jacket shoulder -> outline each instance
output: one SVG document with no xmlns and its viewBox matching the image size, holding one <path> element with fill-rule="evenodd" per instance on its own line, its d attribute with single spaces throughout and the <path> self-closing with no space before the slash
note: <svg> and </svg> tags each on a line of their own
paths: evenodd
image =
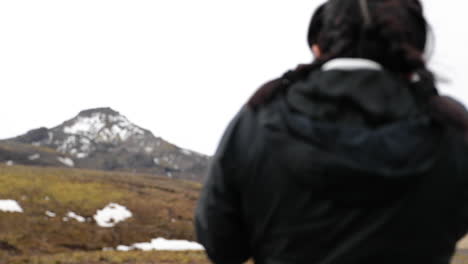
<svg viewBox="0 0 468 264">
<path fill-rule="evenodd" d="M 462 134 L 466 143 L 468 143 L 468 112 L 465 106 L 460 102 L 454 98 L 449 96 L 435 96 L 429 99 L 429 104 L 431 108 L 432 114 L 435 119 L 441 123 L 452 127 Z"/>
<path fill-rule="evenodd" d="M 220 163 L 226 168 L 233 172 L 237 172 L 248 166 L 248 165 L 254 157 L 254 153 L 257 147 L 257 139 L 259 122 L 258 121 L 258 111 L 248 105 L 244 105 L 234 118 L 232 120 L 225 131 L 218 146 L 218 148 L 213 158 L 213 163 Z"/>
</svg>

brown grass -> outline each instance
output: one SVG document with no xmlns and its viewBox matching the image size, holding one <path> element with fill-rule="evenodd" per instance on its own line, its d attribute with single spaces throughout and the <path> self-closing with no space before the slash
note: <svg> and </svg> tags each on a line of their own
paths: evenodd
<svg viewBox="0 0 468 264">
<path fill-rule="evenodd" d="M 3 261 L 0 260 L 0 264 L 60 264 L 121 264 L 171 264 L 208 264 L 210 263 L 203 252 L 192 251 L 182 252 L 160 251 L 152 251 L 150 252 L 76 252 L 64 254 L 29 256 L 27 257 L 23 256 L 11 257 Z"/>
<path fill-rule="evenodd" d="M 98 171 L 20 166 L 0 166 L 0 199 L 13 199 L 18 201 L 25 211 L 21 214 L 0 212 L 0 243 L 6 243 L 17 249 L 17 251 L 0 250 L 0 255 L 13 255 L 19 252 L 23 255 L 42 254 L 70 253 L 78 250 L 82 251 L 97 250 L 107 247 L 115 247 L 119 245 L 130 245 L 137 242 L 149 242 L 152 238 L 163 237 L 170 239 L 181 239 L 194 240 L 192 218 L 195 204 L 201 184 L 142 174 L 104 172 Z M 118 203 L 127 207 L 133 214 L 132 218 L 111 228 L 104 228 L 97 226 L 93 219 L 94 212 L 112 202 Z M 62 219 L 70 210 L 88 219 L 86 223 L 80 223 L 72 219 L 65 223 Z M 58 217 L 50 218 L 45 215 L 46 210 L 56 213 Z"/>
</svg>

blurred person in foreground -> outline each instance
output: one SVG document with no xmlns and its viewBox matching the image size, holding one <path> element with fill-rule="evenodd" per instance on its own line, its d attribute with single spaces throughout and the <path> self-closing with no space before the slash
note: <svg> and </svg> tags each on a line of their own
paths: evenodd
<svg viewBox="0 0 468 264">
<path fill-rule="evenodd" d="M 228 127 L 215 155 L 196 210 L 196 228 L 198 240 L 205 246 L 207 254 L 214 263 L 228 264 L 241 263 L 252 257 L 259 264 L 329 264 L 404 263 L 445 264 L 449 263 L 459 239 L 463 237 L 468 227 L 468 116 L 463 105 L 448 97 L 438 95 L 433 73 L 428 70 L 424 56 L 429 29 L 420 0 L 329 0 L 316 11 L 311 21 L 308 42 L 315 56 L 313 63 L 301 66 L 266 84 L 257 91 Z"/>
</svg>

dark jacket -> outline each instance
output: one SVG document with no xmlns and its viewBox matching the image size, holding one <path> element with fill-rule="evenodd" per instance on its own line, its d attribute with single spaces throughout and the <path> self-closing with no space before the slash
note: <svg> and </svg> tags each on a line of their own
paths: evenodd
<svg viewBox="0 0 468 264">
<path fill-rule="evenodd" d="M 465 143 L 464 123 L 468 118 L 463 106 L 448 98 L 442 97 L 421 100 L 408 82 L 382 70 L 363 70 L 347 70 L 313 71 L 305 80 L 294 83 L 286 90 L 259 107 L 245 106 L 230 124 L 215 155 L 196 210 L 196 229 L 198 238 L 214 263 L 241 263 L 251 257 L 259 264 L 330 264 L 403 263 L 448 264 L 454 251 L 456 243 L 468 229 L 468 150 Z"/>
</svg>

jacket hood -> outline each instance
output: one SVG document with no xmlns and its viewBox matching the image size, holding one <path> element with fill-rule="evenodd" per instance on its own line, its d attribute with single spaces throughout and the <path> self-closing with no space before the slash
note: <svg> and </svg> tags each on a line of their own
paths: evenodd
<svg viewBox="0 0 468 264">
<path fill-rule="evenodd" d="M 293 108 L 317 119 L 345 123 L 375 126 L 418 116 L 422 113 L 414 92 L 408 81 L 381 68 L 376 62 L 360 59 L 335 59 L 324 65 L 321 71 L 313 71 L 305 80 L 297 82 L 289 89 L 287 99 Z"/>
<path fill-rule="evenodd" d="M 297 173 L 301 184 L 320 186 L 332 197 L 342 197 L 345 201 L 368 200 L 370 194 L 375 201 L 389 198 L 403 191 L 433 168 L 438 156 L 442 136 L 442 132 L 424 112 L 412 93 L 408 83 L 381 69 L 332 69 L 313 72 L 307 79 L 291 86 L 285 100 L 281 102 L 283 111 L 288 116 L 284 119 L 289 131 L 307 145 L 308 151 L 313 158 L 308 157 L 307 161 L 299 159 L 292 161 L 291 166 L 308 167 L 306 171 L 314 171 L 313 175 L 320 175 L 320 177 L 311 177 L 311 173 Z"/>
</svg>

